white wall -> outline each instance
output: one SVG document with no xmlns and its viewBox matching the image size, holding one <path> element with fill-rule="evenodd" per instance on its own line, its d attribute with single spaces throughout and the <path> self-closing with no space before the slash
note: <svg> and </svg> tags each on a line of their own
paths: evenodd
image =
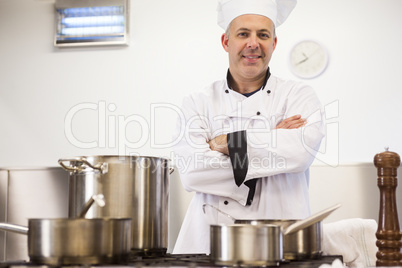
<svg viewBox="0 0 402 268">
<path fill-rule="evenodd" d="M 54 21 L 54 2 L 50 0 L 0 0 L 0 167 L 13 166 L 56 166 L 59 158 L 80 155 L 138 153 L 144 155 L 170 156 L 170 148 L 158 148 L 151 144 L 151 138 L 158 144 L 166 144 L 172 130 L 175 113 L 172 105 L 179 105 L 183 94 L 202 88 L 214 80 L 223 78 L 227 68 L 227 57 L 219 42 L 222 31 L 216 24 L 216 0 L 153 0 L 143 1 L 131 0 L 130 46 L 58 49 L 53 47 Z M 328 135 L 320 151 L 318 164 L 328 164 L 327 168 L 350 163 L 372 163 L 373 156 L 386 146 L 402 155 L 402 129 L 400 121 L 402 92 L 401 72 L 398 63 L 402 61 L 402 52 L 399 47 L 402 40 L 402 18 L 399 13 L 402 8 L 401 0 L 301 0 L 287 22 L 278 29 L 278 45 L 270 66 L 274 75 L 296 79 L 289 71 L 287 61 L 290 48 L 301 39 L 312 38 L 324 44 L 330 53 L 330 63 L 325 73 L 319 77 L 305 82 L 314 87 L 328 110 Z M 342 193 L 344 185 L 334 179 L 330 182 L 337 187 L 332 191 Z M 186 205 L 188 194 L 173 196 L 176 201 Z M 312 201 L 319 197 L 312 190 Z M 361 180 L 350 176 L 354 184 Z M 174 176 L 173 181 L 178 185 L 178 177 Z M 165 108 L 152 109 L 157 104 Z M 338 169 L 342 173 L 348 170 Z"/>
<path fill-rule="evenodd" d="M 402 153 L 402 144 L 401 140 L 402 128 L 399 117 L 401 110 L 400 101 L 402 97 L 401 82 L 399 78 L 401 73 L 397 65 L 402 58 L 402 51 L 398 48 L 402 38 L 402 19 L 399 13 L 402 7 L 402 1 L 354 0 L 344 0 L 338 1 L 326 0 L 308 1 L 301 1 L 293 14 L 280 30 L 280 39 L 276 56 L 273 62 L 274 70 L 286 77 L 291 77 L 287 67 L 283 62 L 291 46 L 297 41 L 306 37 L 315 39 L 323 43 L 327 48 L 330 54 L 330 63 L 325 74 L 316 79 L 307 82 L 315 88 L 324 105 L 328 106 L 335 101 L 339 106 L 339 116 L 329 120 L 332 130 L 330 140 L 335 144 L 336 122 L 339 126 L 339 145 L 338 150 L 340 163 L 361 162 L 372 162 L 374 155 L 388 146 L 396 152 Z M 334 159 L 336 152 L 329 158 Z"/>
</svg>

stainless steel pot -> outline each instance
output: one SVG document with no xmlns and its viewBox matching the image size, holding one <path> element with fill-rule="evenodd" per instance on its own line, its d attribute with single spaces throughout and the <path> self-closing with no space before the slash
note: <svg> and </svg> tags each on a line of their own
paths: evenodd
<svg viewBox="0 0 402 268">
<path fill-rule="evenodd" d="M 28 227 L 4 223 L 0 223 L 0 229 L 4 230 L 28 235 L 28 254 L 32 262 L 40 264 L 53 265 L 68 265 L 73 264 L 77 265 L 88 264 L 115 264 L 127 262 L 131 248 L 131 219 L 127 218 L 123 219 L 86 219 L 78 218 L 76 219 L 28 219 Z"/>
<path fill-rule="evenodd" d="M 282 238 L 281 227 L 276 225 L 260 224 L 261 225 L 239 224 L 232 225 L 211 225 L 210 239 L 211 255 L 211 260 L 218 265 L 228 265 L 232 266 L 236 265 L 245 266 L 277 266 L 282 259 L 283 255 L 282 246 Z"/>
<path fill-rule="evenodd" d="M 22 167 L 6 168 L 0 167 L 0 222 L 8 222 L 28 226 L 28 218 L 68 218 L 68 187 L 69 175 L 60 167 Z M 21 261 L 28 261 L 27 236 L 1 231 L 0 232 L 0 262 Z"/>
<path fill-rule="evenodd" d="M 322 220 L 335 210 L 341 206 L 338 204 L 315 214 L 303 220 L 280 220 L 260 219 L 256 220 L 242 219 L 237 219 L 213 206 L 208 204 L 203 204 L 204 213 L 206 206 L 210 207 L 233 220 L 234 224 L 249 225 L 275 225 L 280 227 L 283 233 L 283 257 L 288 260 L 314 259 L 320 257 L 322 253 Z"/>
<path fill-rule="evenodd" d="M 298 231 L 294 233 L 288 234 L 283 236 L 283 258 L 289 260 L 315 259 L 321 256 L 322 252 L 322 221 L 319 221 Z M 250 224 L 254 225 L 269 224 L 280 226 L 283 230 L 300 220 L 239 220 L 239 219 L 234 222 L 237 224 Z"/>
<path fill-rule="evenodd" d="M 88 212 L 85 218 L 132 218 L 132 236 L 131 245 L 134 250 L 143 251 L 156 251 L 166 252 L 168 241 L 168 208 L 169 186 L 169 174 L 174 170 L 169 165 L 168 160 L 164 158 L 137 156 L 83 156 L 70 159 L 60 159 L 59 164 L 66 170 L 70 172 L 69 181 L 69 217 L 73 218 L 77 216 L 87 199 L 95 193 L 102 193 L 108 201 L 104 208 L 92 207 Z"/>
</svg>

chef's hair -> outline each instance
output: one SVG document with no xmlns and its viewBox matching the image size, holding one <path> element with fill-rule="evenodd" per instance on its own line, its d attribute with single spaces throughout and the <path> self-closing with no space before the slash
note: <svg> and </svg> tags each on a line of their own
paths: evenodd
<svg viewBox="0 0 402 268">
<path fill-rule="evenodd" d="M 232 24 L 232 22 L 230 22 L 226 29 L 225 33 L 227 37 L 228 38 L 229 38 L 230 32 L 230 28 Z"/>
</svg>

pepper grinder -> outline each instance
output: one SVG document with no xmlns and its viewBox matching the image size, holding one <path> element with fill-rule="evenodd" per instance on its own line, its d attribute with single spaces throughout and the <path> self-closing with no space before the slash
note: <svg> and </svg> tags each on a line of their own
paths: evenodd
<svg viewBox="0 0 402 268">
<path fill-rule="evenodd" d="M 396 201 L 397 173 L 397 169 L 400 165 L 400 156 L 396 153 L 389 151 L 387 147 L 385 151 L 374 156 L 374 164 L 378 170 L 378 178 L 377 182 L 380 192 L 380 206 L 378 226 L 376 234 L 377 241 L 376 244 L 379 249 L 376 254 L 377 259 L 376 266 L 402 266 L 402 257 L 401 248 L 402 244 L 401 239 L 402 235 L 400 231 Z"/>
</svg>

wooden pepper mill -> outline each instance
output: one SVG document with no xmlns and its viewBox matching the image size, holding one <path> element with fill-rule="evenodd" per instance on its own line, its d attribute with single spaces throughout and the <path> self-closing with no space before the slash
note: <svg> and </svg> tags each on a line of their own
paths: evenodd
<svg viewBox="0 0 402 268">
<path fill-rule="evenodd" d="M 375 155 L 374 160 L 374 164 L 378 170 L 378 178 L 377 182 L 380 192 L 380 206 L 378 226 L 376 234 L 377 241 L 376 244 L 379 249 L 376 255 L 377 259 L 376 266 L 402 266 L 402 257 L 401 248 L 402 244 L 401 239 L 402 235 L 400 231 L 396 201 L 397 173 L 397 169 L 400 165 L 400 156 L 396 153 L 390 152 L 387 147 L 385 152 Z"/>
</svg>

